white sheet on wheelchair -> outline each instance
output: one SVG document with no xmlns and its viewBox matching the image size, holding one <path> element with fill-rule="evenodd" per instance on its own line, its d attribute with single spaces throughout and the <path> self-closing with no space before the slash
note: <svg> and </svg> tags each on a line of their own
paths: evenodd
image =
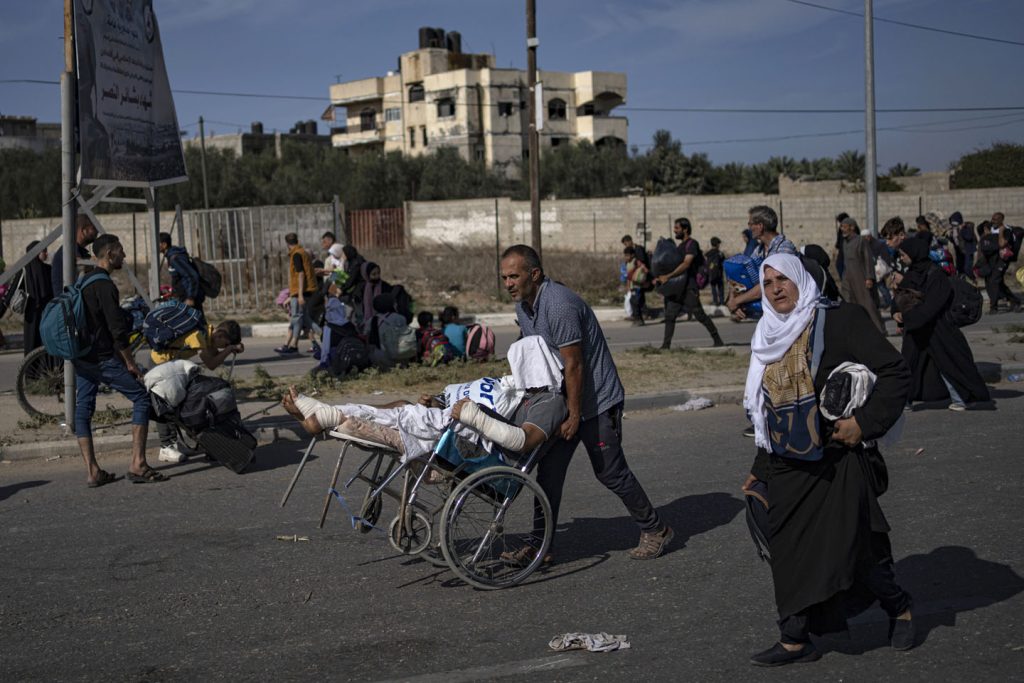
<svg viewBox="0 0 1024 683">
<path fill-rule="evenodd" d="M 405 450 L 403 461 L 430 453 L 451 421 L 450 409 L 428 408 L 418 404 L 405 405 L 395 408 L 384 409 L 362 404 L 343 404 L 335 407 L 346 416 L 371 421 L 380 425 L 398 430 Z M 459 424 L 455 430 L 462 438 L 474 443 L 482 443 L 484 448 L 489 450 L 492 445 L 477 433 Z"/>
</svg>

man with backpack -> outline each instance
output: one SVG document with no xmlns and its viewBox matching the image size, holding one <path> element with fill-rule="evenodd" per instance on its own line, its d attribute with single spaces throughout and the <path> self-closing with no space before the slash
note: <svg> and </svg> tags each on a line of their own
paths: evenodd
<svg viewBox="0 0 1024 683">
<path fill-rule="evenodd" d="M 234 320 L 224 321 L 215 327 L 206 323 L 204 317 L 188 318 L 175 313 L 173 304 L 156 309 L 147 316 L 143 332 L 151 346 L 150 358 L 155 365 L 177 360 L 190 359 L 198 353 L 199 359 L 208 370 L 214 370 L 221 366 L 228 356 L 245 351 L 241 339 L 241 326 Z M 158 455 L 160 462 L 181 463 L 187 458 L 178 446 L 176 430 L 169 423 L 157 422 L 161 445 Z M 156 334 L 162 337 L 174 335 L 173 340 L 168 343 L 155 343 Z M 181 320 L 181 329 L 173 329 L 174 320 Z"/>
<path fill-rule="evenodd" d="M 665 296 L 665 330 L 661 349 L 669 349 L 674 333 L 676 317 L 684 310 L 704 326 L 711 336 L 715 347 L 725 346 L 714 323 L 704 310 L 699 297 L 698 272 L 704 265 L 703 255 L 696 240 L 692 238 L 692 227 L 689 220 L 685 217 L 675 220 L 673 228 L 674 236 L 680 243 L 677 248 L 682 259 L 679 265 L 669 273 L 653 278 L 655 286 L 663 285 L 674 278 L 683 277 L 682 290 Z"/>
<path fill-rule="evenodd" d="M 202 288 L 200 275 L 184 246 L 172 246 L 171 234 L 161 231 L 158 238 L 158 247 L 159 251 L 167 263 L 171 281 L 173 296 L 187 305 L 201 311 L 205 296 Z"/>
<path fill-rule="evenodd" d="M 87 340 L 88 346 L 82 348 L 79 355 L 70 359 L 74 367 L 76 378 L 75 432 L 88 473 L 88 487 L 94 488 L 116 481 L 114 475 L 101 469 L 96 461 L 91 428 L 99 386 L 106 384 L 132 401 L 132 454 L 127 476 L 132 483 L 153 483 L 166 481 L 168 477 L 148 466 L 145 451 L 148 428 L 150 403 L 147 391 L 140 381 L 143 375 L 131 354 L 128 340 L 129 326 L 119 303 L 119 292 L 109 274 L 123 267 L 125 252 L 117 237 L 108 233 L 98 237 L 92 245 L 97 269 L 82 278 L 78 292 L 84 309 L 84 329 L 77 330 L 78 338 Z M 56 298 L 52 304 L 60 305 L 60 300 Z"/>
<path fill-rule="evenodd" d="M 1021 308 L 1021 301 L 1006 285 L 1004 277 L 1010 263 L 1017 260 L 1020 248 L 1020 242 L 1024 237 L 1024 230 L 1017 234 L 1020 229 L 1006 227 L 1004 213 L 997 212 L 992 215 L 988 234 L 982 235 L 978 245 L 981 255 L 979 267 L 981 273 L 985 278 L 989 302 L 989 313 L 999 313 L 998 303 L 1001 298 L 1005 298 L 1010 305 L 1009 312 L 1018 312 Z"/>
</svg>

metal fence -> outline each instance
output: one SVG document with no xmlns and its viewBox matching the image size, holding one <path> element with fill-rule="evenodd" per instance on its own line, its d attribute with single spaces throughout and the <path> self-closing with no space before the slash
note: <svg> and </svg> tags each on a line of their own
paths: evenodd
<svg viewBox="0 0 1024 683">
<path fill-rule="evenodd" d="M 344 222 L 333 204 L 315 204 L 184 211 L 182 215 L 183 236 L 174 235 L 175 242 L 182 241 L 190 253 L 217 267 L 222 276 L 222 291 L 216 299 L 208 299 L 204 307 L 211 312 L 248 312 L 270 307 L 279 293 L 288 283 L 287 247 L 283 237 L 290 232 L 296 232 L 300 244 L 318 252 L 322 234 L 331 231 L 336 233 L 339 241 L 351 243 L 359 249 L 404 249 L 404 209 L 349 211 Z"/>
</svg>

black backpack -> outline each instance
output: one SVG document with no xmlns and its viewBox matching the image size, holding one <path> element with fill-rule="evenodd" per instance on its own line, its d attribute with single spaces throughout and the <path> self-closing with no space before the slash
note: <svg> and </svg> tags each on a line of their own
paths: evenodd
<svg viewBox="0 0 1024 683">
<path fill-rule="evenodd" d="M 1007 227 L 1008 234 L 1012 236 L 1012 247 L 1013 257 L 1010 261 L 1017 261 L 1021 250 L 1022 242 L 1024 242 L 1024 227 L 1014 226 L 1016 227 Z"/>
<path fill-rule="evenodd" d="M 364 341 L 354 334 L 343 334 L 337 344 L 332 346 L 330 353 L 331 368 L 330 372 L 334 377 L 343 378 L 354 369 L 358 372 L 368 368 L 371 364 L 368 346 Z"/>
<path fill-rule="evenodd" d="M 977 323 L 981 318 L 983 306 L 983 301 L 981 293 L 975 286 L 971 284 L 965 275 L 961 274 L 951 278 L 953 293 L 951 304 L 946 312 L 946 320 L 958 327 L 965 327 Z"/>
<path fill-rule="evenodd" d="M 205 297 L 211 298 L 215 298 L 219 295 L 222 285 L 222 275 L 216 267 L 198 258 L 191 258 L 192 263 L 199 276 L 200 282 L 200 287 Z"/>
<path fill-rule="evenodd" d="M 987 257 L 990 257 L 998 253 L 999 249 L 998 239 L 998 235 L 990 233 L 986 233 L 981 238 L 979 242 L 979 249 L 982 254 Z"/>
</svg>

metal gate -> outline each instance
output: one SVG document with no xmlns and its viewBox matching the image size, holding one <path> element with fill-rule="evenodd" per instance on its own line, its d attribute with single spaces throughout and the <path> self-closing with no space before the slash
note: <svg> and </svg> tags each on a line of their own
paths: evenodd
<svg viewBox="0 0 1024 683">
<path fill-rule="evenodd" d="M 359 249 L 404 249 L 405 245 L 404 229 L 405 215 L 403 208 L 388 208 L 351 211 L 347 212 L 347 222 L 350 242 Z"/>
</svg>

